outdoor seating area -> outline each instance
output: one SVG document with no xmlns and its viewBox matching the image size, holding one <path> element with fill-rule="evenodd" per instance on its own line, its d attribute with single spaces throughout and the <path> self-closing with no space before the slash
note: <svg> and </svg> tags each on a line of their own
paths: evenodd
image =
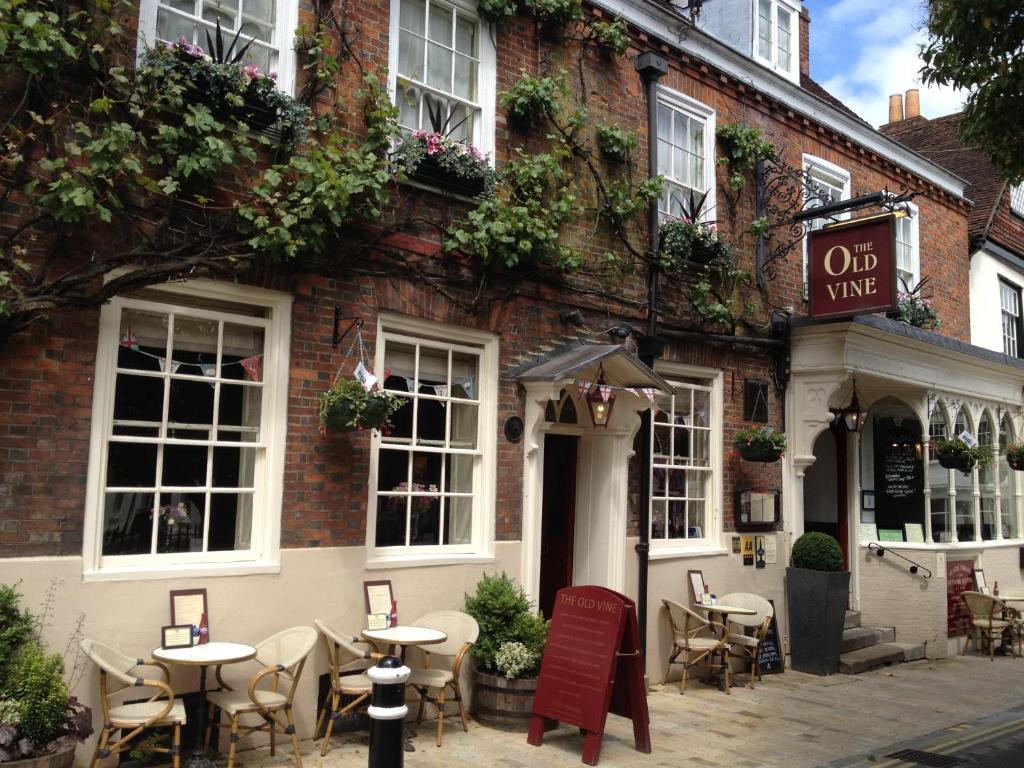
<svg viewBox="0 0 1024 768">
<path fill-rule="evenodd" d="M 718 598 L 708 595 L 701 576 L 693 576 L 700 579 L 700 587 L 694 582 L 694 602 L 692 608 L 667 598 L 662 600 L 672 636 L 672 647 L 667 665 L 665 679 L 667 683 L 674 664 L 682 665 L 680 693 L 685 693 L 689 669 L 700 664 L 705 668 L 704 683 L 717 682 L 728 695 L 732 684 L 731 679 L 734 674 L 732 659 L 738 659 L 749 668 L 749 687 L 754 689 L 755 681 L 762 679 L 759 658 L 774 616 L 774 607 L 765 597 L 749 593 L 730 593 Z"/>
<path fill-rule="evenodd" d="M 969 614 L 970 626 L 960 654 L 965 656 L 970 645 L 976 651 L 981 650 L 988 653 L 989 657 L 994 660 L 995 653 L 1014 654 L 1020 659 L 1022 653 L 1022 635 L 1024 635 L 1024 622 L 1020 608 L 1012 606 L 1011 603 L 1024 604 L 1024 598 L 1010 597 L 1002 598 L 980 592 L 969 591 L 963 593 L 961 597 Z"/>
</svg>

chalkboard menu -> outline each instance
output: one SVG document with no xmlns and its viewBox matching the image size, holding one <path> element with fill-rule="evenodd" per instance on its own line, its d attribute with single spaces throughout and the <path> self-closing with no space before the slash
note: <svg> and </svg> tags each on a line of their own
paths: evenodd
<svg viewBox="0 0 1024 768">
<path fill-rule="evenodd" d="M 773 612 L 764 641 L 759 645 L 757 654 L 758 668 L 762 674 L 771 674 L 784 672 L 784 661 L 778 629 L 777 618 Z"/>
<path fill-rule="evenodd" d="M 916 451 L 921 438 L 904 426 L 897 426 L 892 419 L 879 419 L 875 424 L 875 471 L 876 491 L 883 499 L 896 500 L 912 499 L 922 493 L 923 481 L 922 463 Z"/>
</svg>

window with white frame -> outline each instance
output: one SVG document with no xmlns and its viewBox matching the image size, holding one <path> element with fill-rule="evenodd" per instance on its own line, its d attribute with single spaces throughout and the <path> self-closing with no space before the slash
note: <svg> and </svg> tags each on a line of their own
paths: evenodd
<svg viewBox="0 0 1024 768">
<path fill-rule="evenodd" d="M 474 554 L 482 550 L 485 526 L 493 519 L 494 433 L 497 341 L 488 334 L 397 318 L 384 318 L 379 333 L 377 370 L 384 372 L 384 388 L 400 397 L 405 403 L 392 418 L 393 429 L 374 440 L 371 474 L 371 522 L 367 532 L 370 549 L 379 556 L 457 553 Z"/>
<path fill-rule="evenodd" d="M 1020 356 L 1020 342 L 1022 326 L 1021 309 L 1021 291 L 1019 287 L 1005 280 L 999 279 L 1003 348 L 1004 354 L 1014 357 Z"/>
<path fill-rule="evenodd" d="M 895 223 L 896 229 L 895 239 L 896 245 L 897 275 L 898 280 L 897 287 L 899 291 L 909 291 L 915 288 L 920 281 L 919 221 L 919 213 L 917 207 L 908 202 L 908 215 L 897 218 Z"/>
<path fill-rule="evenodd" d="M 271 562 L 277 556 L 283 461 L 283 433 L 286 407 L 290 297 L 275 292 L 196 282 L 115 298 L 102 309 L 94 402 L 93 447 L 90 458 L 85 570 L 96 572 L 121 569 L 149 570 L 187 565 Z"/>
<path fill-rule="evenodd" d="M 215 40 L 217 20 L 228 42 L 240 31 L 238 48 L 252 41 L 244 56 L 244 63 L 256 65 L 262 73 L 277 72 L 279 88 L 290 93 L 294 82 L 294 54 L 292 42 L 297 20 L 296 0 L 147 0 L 140 4 L 140 39 L 145 46 L 158 42 L 173 42 L 182 37 L 205 50 L 209 47 L 207 35 Z"/>
<path fill-rule="evenodd" d="M 489 28 L 477 17 L 475 3 L 461 0 L 392 0 L 391 40 L 398 42 L 391 49 L 392 94 L 399 109 L 399 125 L 405 131 L 438 129 L 455 139 L 467 141 L 485 152 L 493 149 L 495 70 L 495 52 Z M 432 125 L 431 112 L 441 115 L 441 126 Z"/>
<path fill-rule="evenodd" d="M 1024 216 L 1024 183 L 1011 186 L 1010 194 L 1011 210 L 1015 213 L 1021 216 Z"/>
<path fill-rule="evenodd" d="M 659 210 L 662 216 L 680 216 L 688 209 L 691 192 L 697 198 L 707 192 L 703 210 L 706 218 L 714 219 L 714 152 L 715 114 L 713 110 L 681 94 L 660 89 L 657 108 L 658 172 L 664 179 L 664 191 L 659 203 Z"/>
<path fill-rule="evenodd" d="M 804 154 L 802 163 L 812 189 L 805 192 L 805 209 L 823 206 L 829 203 L 849 199 L 851 185 L 849 171 L 822 159 Z M 809 225 L 810 230 L 818 230 L 834 220 L 848 219 L 850 215 L 848 211 L 829 217 L 823 217 L 810 220 Z M 805 299 L 808 291 L 808 238 L 804 237 L 803 246 L 803 282 Z"/>
<path fill-rule="evenodd" d="M 754 50 L 755 58 L 792 80 L 799 79 L 799 7 L 792 5 L 784 0 L 754 0 Z"/>
<path fill-rule="evenodd" d="M 671 394 L 658 396 L 651 438 L 651 485 L 650 538 L 655 547 L 667 548 L 712 543 L 717 536 L 716 487 L 717 448 L 721 442 L 720 414 L 715 413 L 719 399 L 716 392 L 717 382 L 716 378 L 673 376 L 669 374 L 673 390 Z"/>
</svg>

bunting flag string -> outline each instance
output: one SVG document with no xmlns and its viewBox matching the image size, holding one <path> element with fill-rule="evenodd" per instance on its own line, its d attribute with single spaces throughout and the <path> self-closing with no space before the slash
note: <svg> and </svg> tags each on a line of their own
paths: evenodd
<svg viewBox="0 0 1024 768">
<path fill-rule="evenodd" d="M 601 397 L 605 403 L 609 400 L 612 392 L 623 392 L 637 396 L 644 395 L 648 400 L 651 407 L 656 413 L 661 410 L 656 402 L 655 397 L 659 390 L 653 387 L 619 387 L 583 380 L 576 380 L 575 382 L 578 392 L 578 399 L 582 399 L 595 385 L 598 386 Z"/>
<path fill-rule="evenodd" d="M 119 346 L 130 349 L 137 354 L 156 360 L 161 372 L 169 372 L 174 375 L 181 367 L 198 369 L 204 377 L 215 377 L 218 373 L 218 367 L 216 363 L 178 361 L 140 349 L 130 326 L 120 340 Z M 238 365 L 242 367 L 248 379 L 255 381 L 259 380 L 260 374 L 262 353 L 234 361 L 221 363 L 220 368 Z"/>
</svg>

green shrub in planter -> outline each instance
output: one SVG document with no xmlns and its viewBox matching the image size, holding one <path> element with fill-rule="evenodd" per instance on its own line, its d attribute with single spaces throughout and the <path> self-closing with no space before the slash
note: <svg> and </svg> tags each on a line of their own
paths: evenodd
<svg viewBox="0 0 1024 768">
<path fill-rule="evenodd" d="M 2 690 L 7 677 L 7 672 L 19 648 L 29 640 L 33 631 L 32 619 L 31 614 L 20 607 L 20 597 L 15 586 L 0 584 L 0 690 Z"/>
<path fill-rule="evenodd" d="M 808 532 L 799 537 L 793 546 L 792 559 L 794 567 L 818 571 L 834 572 L 843 570 L 843 556 L 839 543 L 830 535 L 819 532 Z"/>
<path fill-rule="evenodd" d="M 337 431 L 361 430 L 375 428 L 387 429 L 390 425 L 390 419 L 407 401 L 399 396 L 379 390 L 376 385 L 368 391 L 357 379 L 338 378 L 327 391 L 319 396 L 319 414 L 322 426 Z"/>
<path fill-rule="evenodd" d="M 504 573 L 491 576 L 484 574 L 473 596 L 465 595 L 465 611 L 477 621 L 480 630 L 478 639 L 471 650 L 479 671 L 494 675 L 508 676 L 511 666 L 505 657 L 499 665 L 498 658 L 504 646 L 507 657 L 510 643 L 522 644 L 519 662 L 528 659 L 529 663 L 515 664 L 514 676 L 518 678 L 534 677 L 538 673 L 547 637 L 548 625 L 542 615 L 534 611 L 522 588 Z"/>
</svg>

